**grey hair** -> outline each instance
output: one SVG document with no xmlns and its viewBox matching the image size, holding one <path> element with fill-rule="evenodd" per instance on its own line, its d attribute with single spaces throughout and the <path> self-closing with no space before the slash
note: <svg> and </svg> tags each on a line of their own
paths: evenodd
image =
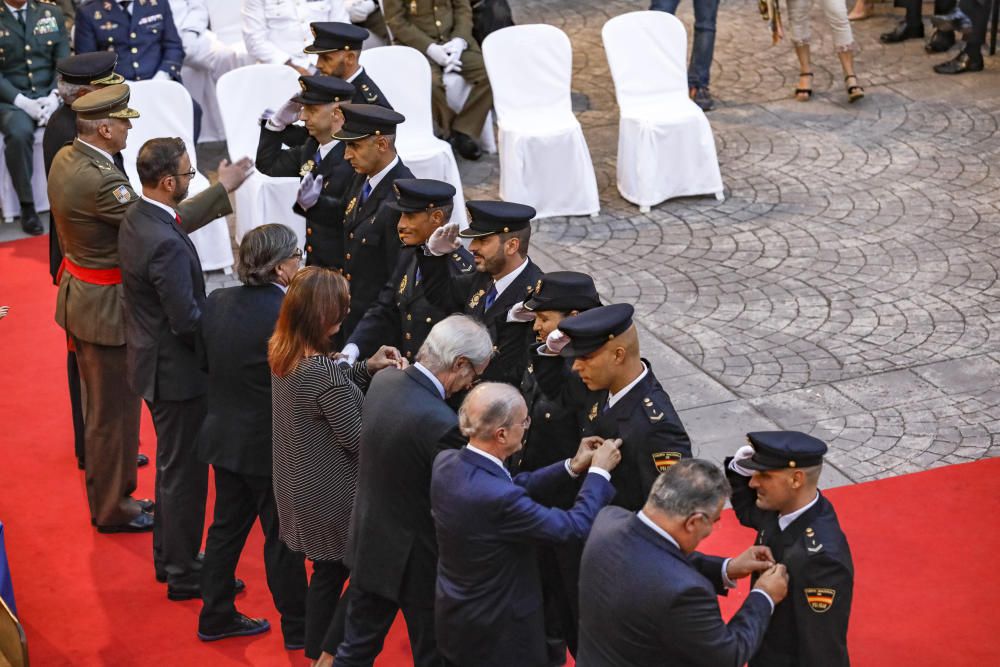
<svg viewBox="0 0 1000 667">
<path fill-rule="evenodd" d="M 84 119 L 78 116 L 76 119 L 76 131 L 78 136 L 92 136 L 97 134 L 101 126 L 106 125 L 111 125 L 112 119 L 108 118 L 104 118 L 92 120 Z"/>
<path fill-rule="evenodd" d="M 706 460 L 693 458 L 679 460 L 655 480 L 647 501 L 660 511 L 674 516 L 683 518 L 699 512 L 711 516 L 722 502 L 731 495 L 731 487 L 722 470 L 716 465 Z"/>
<path fill-rule="evenodd" d="M 487 382 L 478 385 L 471 390 L 461 405 L 459 412 L 459 427 L 464 437 L 485 440 L 491 439 L 497 429 L 511 427 L 515 411 L 519 405 L 524 405 L 524 399 L 519 391 L 510 384 L 495 382 Z M 477 414 L 470 415 L 473 404 L 483 404 Z"/>
<path fill-rule="evenodd" d="M 459 358 L 464 357 L 477 367 L 485 363 L 492 355 L 493 347 L 489 332 L 483 324 L 472 318 L 464 315 L 452 315 L 439 322 L 434 326 L 417 354 L 417 360 L 431 372 L 436 373 L 448 371 Z"/>
<path fill-rule="evenodd" d="M 244 235 L 238 251 L 238 263 L 237 270 L 239 278 L 245 285 L 258 286 L 277 281 L 276 267 L 283 261 L 292 257 L 297 248 L 297 236 L 291 229 L 281 224 L 266 224 L 252 229 Z"/>
<path fill-rule="evenodd" d="M 89 84 L 76 84 L 66 82 L 60 74 L 57 83 L 57 88 L 60 96 L 65 104 L 70 104 L 78 98 L 85 94 L 96 90 L 100 87 Z"/>
</svg>

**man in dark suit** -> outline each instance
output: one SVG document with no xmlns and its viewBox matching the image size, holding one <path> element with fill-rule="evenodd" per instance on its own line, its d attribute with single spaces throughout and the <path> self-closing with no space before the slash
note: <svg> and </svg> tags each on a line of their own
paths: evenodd
<svg viewBox="0 0 1000 667">
<path fill-rule="evenodd" d="M 439 451 L 464 446 L 456 414 L 445 401 L 448 396 L 468 388 L 489 364 L 492 347 L 487 330 L 479 323 L 464 316 L 450 316 L 433 327 L 419 353 L 417 362 L 403 371 L 389 370 L 375 375 L 364 401 L 360 442 L 358 492 L 354 505 L 345 561 L 351 570 L 345 633 L 334 663 L 339 667 L 371 666 L 399 609 L 405 617 L 416 667 L 436 667 L 441 663 L 434 640 L 434 592 L 437 563 L 437 550 L 430 504 L 430 485 L 433 460 Z"/>
<path fill-rule="evenodd" d="M 644 507 L 637 513 L 618 507 L 607 507 L 598 515 L 584 550 L 580 583 L 581 602 L 579 667 L 650 667 L 673 664 L 709 667 L 741 667 L 760 644 L 775 607 L 787 594 L 788 578 L 783 565 L 775 564 L 767 547 L 754 546 L 735 558 L 727 559 L 702 555 L 694 550 L 713 530 L 730 490 L 722 471 L 712 463 L 698 459 L 684 459 L 658 478 Z M 722 620 L 716 597 L 735 585 L 734 580 L 762 571 L 743 605 L 728 624 Z"/>
<path fill-rule="evenodd" d="M 147 401 L 157 434 L 156 511 L 153 540 L 154 565 L 158 575 L 166 575 L 169 599 L 182 600 L 200 597 L 198 553 L 201 547 L 207 489 L 207 467 L 196 458 L 196 439 L 206 413 L 206 377 L 195 351 L 196 335 L 205 301 L 205 287 L 200 260 L 175 208 L 185 199 L 194 172 L 183 141 L 177 137 L 148 140 L 140 150 L 136 167 L 143 186 L 143 197 L 126 215 L 118 236 L 124 288 L 128 380 L 133 391 Z M 235 165 L 220 165 L 220 179 L 228 191 L 237 187 L 247 176 L 253 163 L 246 157 Z"/>
<path fill-rule="evenodd" d="M 370 307 L 352 334 L 344 351 L 348 358 L 369 357 L 383 344 L 395 346 L 411 362 L 434 324 L 450 314 L 427 299 L 421 266 L 437 254 L 446 255 L 450 276 L 472 273 L 474 265 L 470 253 L 462 247 L 454 248 L 446 241 L 440 249 L 435 249 L 443 228 L 451 216 L 456 189 L 448 183 L 429 179 L 398 179 L 393 186 L 395 199 L 387 205 L 401 212 L 397 230 L 403 246 L 393 275 L 383 287 L 376 302 Z"/>
<path fill-rule="evenodd" d="M 286 287 L 301 265 L 301 254 L 295 233 L 284 225 L 270 224 L 251 229 L 243 238 L 239 250 L 238 272 L 243 286 L 214 290 L 206 301 L 200 327 L 199 347 L 208 376 L 207 415 L 198 439 L 198 459 L 213 466 L 215 485 L 214 518 L 207 537 L 201 579 L 202 605 L 197 634 L 204 641 L 256 634 L 269 629 L 267 620 L 250 618 L 236 611 L 234 577 L 240 554 L 255 520 L 259 517 L 264 536 L 264 564 L 275 607 L 279 610 L 286 649 L 304 647 L 304 621 L 307 584 L 303 556 L 292 551 L 279 539 L 278 518 L 272 483 L 272 441 L 271 376 L 268 361 L 268 341 L 274 330 Z"/>
<path fill-rule="evenodd" d="M 327 76 L 305 76 L 298 79 L 303 90 L 290 99 L 288 104 L 262 124 L 256 159 L 257 169 L 268 176 L 301 178 L 300 189 L 293 210 L 306 218 L 306 263 L 341 270 L 344 262 L 343 198 L 355 175 L 354 169 L 344 158 L 344 144 L 331 136 L 342 127 L 343 117 L 338 110 L 339 104 L 348 100 L 355 93 L 352 85 L 340 79 Z M 304 121 L 307 137 L 299 137 L 301 128 L 288 124 L 300 117 Z"/>
<path fill-rule="evenodd" d="M 525 472 L 512 479 L 502 462 L 519 450 L 530 421 L 527 406 L 516 388 L 503 383 L 481 383 L 467 395 L 459 414 L 460 429 L 470 442 L 464 449 L 443 451 L 435 459 L 431 487 L 431 506 L 436 528 L 439 553 L 435 611 L 435 625 L 439 651 L 449 664 L 461 667 L 544 667 L 548 662 L 540 576 L 537 565 L 536 544 L 559 543 L 572 539 L 584 540 L 598 511 L 614 494 L 610 473 L 620 460 L 619 441 L 584 440 L 575 455 L 534 472 Z M 554 492 L 577 485 L 572 481 L 587 472 L 575 504 L 568 511 L 550 507 L 539 501 Z"/>
<path fill-rule="evenodd" d="M 333 22 L 315 22 L 310 24 L 314 37 L 314 42 L 303 50 L 308 54 L 318 54 L 316 68 L 324 75 L 340 78 L 354 85 L 356 91 L 350 102 L 361 104 L 375 104 L 392 109 L 391 105 L 382 92 L 360 64 L 359 59 L 363 43 L 369 37 L 369 30 L 349 23 Z"/>
<path fill-rule="evenodd" d="M 827 444 L 807 434 L 793 431 L 747 433 L 749 443 L 726 461 L 727 476 L 733 488 L 732 505 L 741 523 L 758 531 L 757 544 L 768 547 L 776 560 L 786 565 L 789 577 L 789 598 L 777 606 L 762 645 L 748 663 L 753 667 L 769 667 L 773 665 L 807 665 L 821 667 L 847 667 L 850 663 L 847 645 L 847 632 L 853 593 L 853 565 L 849 546 L 831 503 L 817 489 Z"/>
<path fill-rule="evenodd" d="M 346 142 L 345 156 L 357 173 L 345 196 L 344 227 L 346 235 L 343 273 L 350 285 L 351 304 L 349 313 L 341 328 L 342 338 L 347 340 L 369 307 L 375 302 L 382 287 L 389 280 L 396 266 L 401 245 L 397 231 L 400 212 L 386 205 L 393 200 L 392 183 L 401 178 L 413 178 L 412 172 L 402 163 L 395 150 L 395 127 L 406 119 L 403 115 L 380 106 L 365 104 L 343 104 L 344 125 L 333 138 Z"/>
</svg>

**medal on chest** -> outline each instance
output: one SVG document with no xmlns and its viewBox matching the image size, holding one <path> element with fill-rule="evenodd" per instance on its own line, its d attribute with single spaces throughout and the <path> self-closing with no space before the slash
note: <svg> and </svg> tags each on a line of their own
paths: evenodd
<svg viewBox="0 0 1000 667">
<path fill-rule="evenodd" d="M 484 296 L 486 292 L 484 289 L 481 289 L 477 292 L 476 292 L 470 300 L 468 306 L 469 308 L 474 309 L 479 305 L 480 299 Z"/>
<path fill-rule="evenodd" d="M 304 177 L 314 169 L 315 165 L 314 160 L 310 159 L 301 166 L 299 173 L 299 177 Z"/>
<path fill-rule="evenodd" d="M 408 281 L 408 276 L 404 274 L 400 283 L 399 288 L 399 294 L 403 294 L 406 288 Z"/>
<path fill-rule="evenodd" d="M 357 197 L 353 197 L 350 201 L 346 208 L 345 215 L 349 215 L 355 207 L 357 201 Z"/>
</svg>

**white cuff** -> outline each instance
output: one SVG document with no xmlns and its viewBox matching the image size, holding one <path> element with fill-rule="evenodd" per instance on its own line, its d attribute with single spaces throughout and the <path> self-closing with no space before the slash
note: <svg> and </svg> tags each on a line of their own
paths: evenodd
<svg viewBox="0 0 1000 667">
<path fill-rule="evenodd" d="M 575 479 L 580 476 L 572 470 L 571 465 L 571 459 L 566 459 L 564 463 L 565 468 L 567 472 L 571 477 Z"/>
<path fill-rule="evenodd" d="M 341 353 L 347 357 L 348 364 L 353 366 L 357 360 L 360 352 L 358 346 L 352 343 L 348 343 L 343 349 Z"/>
<path fill-rule="evenodd" d="M 733 589 L 737 587 L 737 583 L 732 580 L 728 577 L 727 570 L 728 563 L 730 562 L 731 558 L 726 558 L 723 562 L 721 576 L 724 586 L 729 589 Z"/>
<path fill-rule="evenodd" d="M 771 609 L 771 613 L 773 614 L 775 608 L 775 604 L 772 599 L 770 595 L 764 591 L 760 589 L 752 589 L 750 593 L 758 593 L 762 595 L 766 598 L 770 605 Z"/>
<path fill-rule="evenodd" d="M 561 356 L 558 353 L 554 353 L 549 350 L 546 344 L 542 343 L 544 344 L 539 345 L 536 351 L 539 356 L 550 357 L 557 357 Z"/>
<path fill-rule="evenodd" d="M 602 468 L 594 466 L 591 466 L 588 470 L 588 474 L 597 474 L 603 477 L 610 482 L 611 480 L 611 476 L 610 472 Z"/>
<path fill-rule="evenodd" d="M 735 458 L 730 461 L 729 468 L 734 472 L 742 476 L 747 477 L 751 477 L 754 471 L 744 468 L 736 463 L 736 459 Z"/>
</svg>

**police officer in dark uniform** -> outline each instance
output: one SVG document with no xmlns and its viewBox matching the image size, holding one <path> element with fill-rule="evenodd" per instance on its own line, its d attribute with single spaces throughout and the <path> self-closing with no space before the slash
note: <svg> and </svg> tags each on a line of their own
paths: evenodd
<svg viewBox="0 0 1000 667">
<path fill-rule="evenodd" d="M 392 275 L 396 266 L 401 245 L 397 231 L 400 212 L 386 204 L 394 200 L 392 185 L 398 179 L 413 178 L 413 174 L 398 157 L 395 147 L 396 126 L 406 120 L 402 114 L 378 105 L 362 104 L 345 104 L 340 107 L 344 117 L 344 124 L 339 132 L 334 133 L 334 138 L 346 142 L 345 157 L 357 173 L 345 196 L 344 227 L 346 234 L 343 273 L 350 285 L 351 304 L 350 311 L 341 328 L 343 339 L 347 340 L 367 310 L 377 299 L 380 291 Z"/>
<path fill-rule="evenodd" d="M 317 68 L 322 74 L 339 78 L 352 83 L 356 90 L 351 102 L 361 104 L 375 104 L 389 108 L 393 108 L 385 96 L 358 61 L 362 48 L 362 44 L 369 35 L 369 31 L 349 23 L 333 22 L 316 22 L 309 24 L 314 36 L 314 42 L 305 48 L 303 52 L 318 55 Z"/>
<path fill-rule="evenodd" d="M 257 169 L 268 176 L 283 177 L 297 176 L 303 178 L 293 211 L 306 217 L 306 263 L 342 270 L 344 258 L 343 220 L 344 196 L 356 173 L 344 157 L 344 144 L 331 136 L 340 129 L 343 119 L 336 107 L 355 93 L 352 85 L 340 79 L 327 76 L 305 76 L 299 78 L 302 91 L 290 99 L 290 103 L 298 106 L 308 134 L 304 141 L 299 141 L 298 127 L 276 123 L 274 116 L 262 123 L 256 158 Z"/>
<path fill-rule="evenodd" d="M 32 186 L 35 127 L 46 123 L 61 102 L 55 89 L 57 60 L 69 55 L 69 44 L 62 13 L 54 4 L 32 0 L 10 0 L 0 4 L 0 131 L 4 136 L 4 152 L 7 167 L 21 207 L 20 222 L 23 230 L 30 235 L 40 235 L 45 231 L 36 212 Z"/>
<path fill-rule="evenodd" d="M 377 350 L 380 345 L 393 345 L 411 362 L 415 361 L 417 353 L 433 326 L 450 314 L 426 299 L 421 264 L 432 260 L 434 250 L 430 242 L 435 231 L 442 228 L 450 219 L 456 189 L 448 183 L 429 179 L 399 179 L 392 185 L 396 200 L 385 204 L 401 213 L 397 228 L 403 246 L 393 275 L 383 288 L 378 299 L 368 310 L 354 331 L 344 351 L 347 356 L 370 356 L 369 350 Z M 471 254 L 460 246 L 452 251 L 446 250 L 443 256 L 452 277 L 473 272 L 474 266 Z"/>
<path fill-rule="evenodd" d="M 731 498 L 733 508 L 741 523 L 758 531 L 757 544 L 769 546 L 776 562 L 786 565 L 789 578 L 787 598 L 776 607 L 761 647 L 748 664 L 752 667 L 807 665 L 814 667 L 848 667 L 847 633 L 853 590 L 853 565 L 849 547 L 832 505 L 817 489 L 826 443 L 806 434 L 792 431 L 747 433 L 749 443 L 726 461 L 726 470 L 733 492 Z"/>
</svg>

